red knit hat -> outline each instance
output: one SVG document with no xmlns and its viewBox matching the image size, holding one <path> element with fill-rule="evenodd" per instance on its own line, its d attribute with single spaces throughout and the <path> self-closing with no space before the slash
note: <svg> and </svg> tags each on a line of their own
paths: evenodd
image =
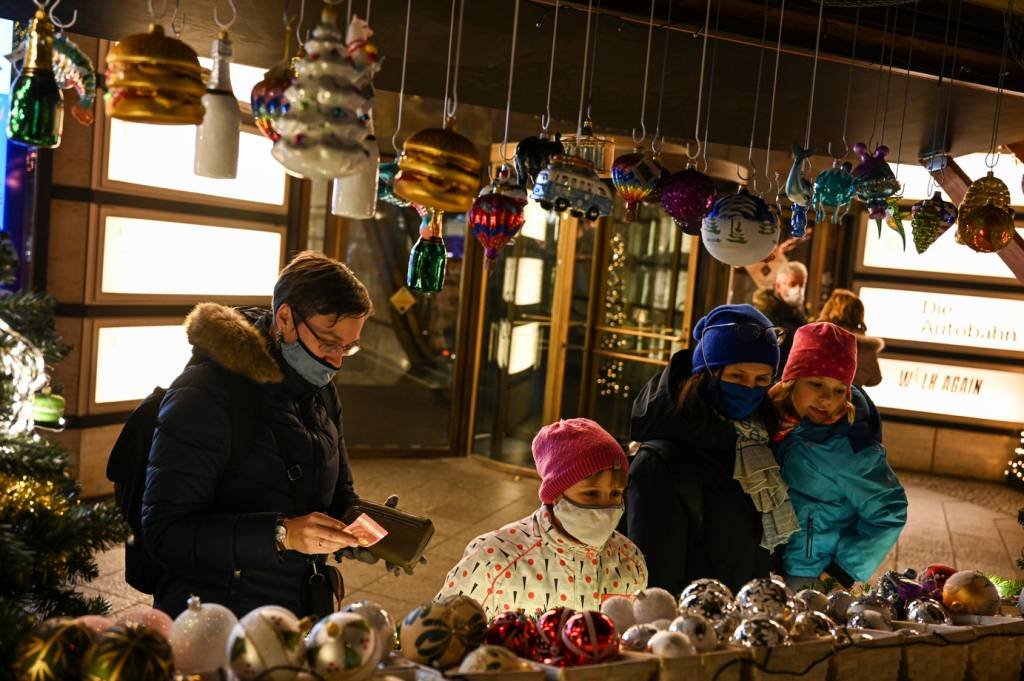
<svg viewBox="0 0 1024 681">
<path fill-rule="evenodd" d="M 857 359 L 856 339 L 853 334 L 831 323 L 825 322 L 817 322 L 800 327 L 795 334 L 793 344 L 781 380 L 787 381 L 803 377 L 829 377 L 850 386 L 856 373 Z"/>
<path fill-rule="evenodd" d="M 621 445 L 596 422 L 585 418 L 574 418 L 553 423 L 541 429 L 531 443 L 536 468 L 542 479 L 539 495 L 542 503 L 551 504 L 571 486 L 603 470 L 615 468 L 628 471 L 629 463 Z"/>
</svg>

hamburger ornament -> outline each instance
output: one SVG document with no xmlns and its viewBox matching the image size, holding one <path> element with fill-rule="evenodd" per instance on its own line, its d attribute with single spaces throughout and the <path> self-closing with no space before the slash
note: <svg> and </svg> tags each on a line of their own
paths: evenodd
<svg viewBox="0 0 1024 681">
<path fill-rule="evenodd" d="M 107 56 L 107 66 L 105 74 L 106 92 L 104 99 L 107 116 L 123 120 L 150 124 L 195 125 L 202 123 L 205 112 L 202 98 L 206 91 L 196 52 L 182 41 L 166 36 L 161 25 L 151 24 L 148 32 L 126 37 L 111 48 Z"/>
</svg>

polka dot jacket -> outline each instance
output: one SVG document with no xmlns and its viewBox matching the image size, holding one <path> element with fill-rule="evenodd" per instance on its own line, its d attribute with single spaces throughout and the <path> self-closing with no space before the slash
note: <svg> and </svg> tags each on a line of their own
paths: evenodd
<svg viewBox="0 0 1024 681">
<path fill-rule="evenodd" d="M 583 546 L 570 539 L 553 525 L 550 509 L 542 507 L 531 515 L 473 540 L 466 548 L 463 558 L 449 573 L 438 598 L 463 593 L 480 601 L 491 619 L 500 613 L 522 609 L 532 616 L 560 605 L 579 610 L 598 610 L 604 600 L 615 595 L 630 595 L 647 586 L 647 570 L 642 554 L 631 540 L 616 531 L 601 549 Z"/>
</svg>

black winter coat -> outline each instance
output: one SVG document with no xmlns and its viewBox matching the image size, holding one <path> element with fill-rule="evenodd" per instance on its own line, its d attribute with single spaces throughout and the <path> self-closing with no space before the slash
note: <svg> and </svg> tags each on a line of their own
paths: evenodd
<svg viewBox="0 0 1024 681">
<path fill-rule="evenodd" d="M 760 311 L 774 324 L 787 330 L 787 334 L 780 348 L 780 372 L 785 365 L 791 350 L 796 330 L 807 324 L 808 320 L 802 309 L 790 305 L 784 301 L 771 289 L 761 289 L 754 293 L 752 301 L 753 306 Z"/>
<path fill-rule="evenodd" d="M 172 384 L 162 402 L 150 454 L 142 512 L 143 535 L 148 551 L 163 564 L 166 573 L 155 594 L 155 606 L 173 617 L 183 610 L 191 593 L 205 601 L 223 604 L 241 616 L 260 605 L 282 605 L 300 616 L 311 612 L 305 587 L 312 572 L 311 558 L 296 552 L 278 553 L 275 538 L 276 519 L 321 511 L 340 518 L 356 499 L 344 442 L 340 404 L 333 384 L 317 389 L 295 373 L 281 357 L 269 334 L 271 316 L 268 310 L 240 310 L 204 303 L 191 312 L 185 324 L 194 350 L 190 365 Z M 251 381 L 252 403 L 250 446 L 245 454 L 232 454 L 232 412 L 229 408 L 228 371 Z M 325 556 L 314 558 L 322 568 Z"/>
<path fill-rule="evenodd" d="M 677 595 L 693 580 L 706 577 L 720 579 L 734 591 L 753 578 L 768 576 L 772 566 L 770 553 L 760 546 L 763 532 L 761 521 L 751 499 L 733 478 L 736 437 L 732 424 L 714 417 L 706 424 L 689 423 L 676 407 L 677 388 L 691 375 L 691 359 L 688 350 L 677 352 L 664 372 L 653 377 L 635 398 L 631 421 L 631 439 L 640 443 L 664 439 L 669 445 L 663 455 L 643 447 L 632 462 L 626 496 L 626 533 L 644 553 L 649 573 L 649 586 L 664 588 Z"/>
</svg>

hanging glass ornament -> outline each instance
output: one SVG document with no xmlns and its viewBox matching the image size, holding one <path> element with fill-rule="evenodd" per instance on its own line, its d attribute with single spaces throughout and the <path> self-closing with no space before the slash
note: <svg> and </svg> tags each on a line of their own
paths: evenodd
<svg viewBox="0 0 1024 681">
<path fill-rule="evenodd" d="M 393 187 L 394 178 L 398 171 L 399 167 L 396 158 L 388 161 L 381 161 L 379 164 L 377 196 L 379 200 L 400 207 L 409 207 L 410 202 L 397 196 L 394 192 Z"/>
<path fill-rule="evenodd" d="M 875 220 L 880 230 L 882 222 L 886 217 L 887 199 L 900 191 L 901 186 L 885 158 L 889 152 L 888 146 L 879 145 L 872 154 L 864 143 L 856 143 L 852 149 L 859 157 L 861 162 L 853 171 L 854 180 L 857 196 L 867 204 L 870 218 Z"/>
<path fill-rule="evenodd" d="M 379 184 L 379 148 L 376 138 L 371 135 L 367 140 L 370 152 L 369 162 L 353 173 L 334 180 L 331 211 L 333 215 L 357 219 L 371 219 L 376 213 Z"/>
<path fill-rule="evenodd" d="M 430 128 L 415 133 L 405 141 L 402 152 L 398 160 L 399 171 L 393 180 L 393 191 L 400 198 L 438 211 L 465 212 L 471 207 L 480 189 L 481 162 L 476 148 L 471 141 L 449 128 Z"/>
<path fill-rule="evenodd" d="M 652 156 L 652 162 L 657 169 L 658 173 L 658 177 L 654 184 L 654 188 L 644 197 L 643 202 L 652 205 L 661 205 L 662 192 L 667 184 L 668 180 L 672 173 L 660 163 L 660 157 L 657 154 Z"/>
<path fill-rule="evenodd" d="M 752 194 L 745 188 L 741 188 L 737 193 L 718 200 L 702 222 L 701 239 L 709 253 L 719 261 L 735 267 L 750 265 L 769 257 L 778 242 L 779 232 L 776 217 L 764 200 Z"/>
<path fill-rule="evenodd" d="M 802 168 L 804 161 L 814 153 L 814 149 L 804 149 L 793 143 L 792 152 L 794 158 L 785 187 L 786 194 L 792 205 L 793 216 L 791 220 L 791 233 L 793 237 L 799 238 L 804 236 L 807 222 L 806 217 L 807 210 L 811 204 L 813 196 L 813 186 L 802 174 Z"/>
<path fill-rule="evenodd" d="M 579 157 L 590 162 L 596 174 L 602 178 L 611 178 L 611 170 L 614 159 L 614 153 L 615 143 L 613 139 L 593 135 L 593 121 L 588 117 L 581 126 L 581 134 L 564 134 L 561 139 L 566 155 Z"/>
<path fill-rule="evenodd" d="M 212 44 L 213 69 L 202 102 L 206 111 L 202 123 L 197 127 L 195 145 L 194 173 L 199 176 L 223 179 L 235 178 L 237 174 L 241 118 L 241 113 L 231 85 L 230 74 L 232 48 L 227 31 L 221 31 Z"/>
<path fill-rule="evenodd" d="M 53 67 L 54 28 L 44 9 L 38 9 L 31 21 L 27 35 L 25 57 L 22 70 L 11 89 L 10 111 L 7 126 L 7 138 L 13 142 L 27 146 L 41 148 L 54 148 L 60 145 L 63 119 L 63 95 L 57 83 Z"/>
<path fill-rule="evenodd" d="M 161 25 L 151 24 L 148 32 L 129 36 L 115 44 L 108 53 L 105 77 L 106 92 L 104 99 L 107 115 L 122 120 L 152 124 L 197 125 L 202 122 L 205 112 L 202 100 L 206 90 L 196 52 L 184 42 L 166 36 Z"/>
<path fill-rule="evenodd" d="M 1010 193 L 1006 185 L 990 170 L 986 176 L 972 183 L 959 207 L 959 225 L 957 234 L 958 240 L 978 252 L 996 252 L 1007 246 L 1012 240 L 1015 232 L 1013 220 L 1014 213 L 1010 205 Z"/>
<path fill-rule="evenodd" d="M 672 217 L 680 228 L 689 235 L 700 235 L 702 220 L 714 206 L 716 191 L 713 181 L 706 175 L 691 165 L 682 171 L 670 175 L 661 189 L 661 204 L 666 213 Z"/>
<path fill-rule="evenodd" d="M 936 191 L 931 198 L 919 202 L 912 207 L 912 216 L 911 221 L 913 238 L 916 249 L 919 254 L 923 253 L 956 221 L 957 211 L 953 204 L 943 201 L 940 192 Z"/>
<path fill-rule="evenodd" d="M 374 96 L 371 81 L 375 68 L 360 64 L 346 46 L 336 23 L 336 7 L 326 4 L 310 39 L 305 44 L 306 56 L 295 64 L 296 77 L 285 93 L 288 103 L 288 111 L 279 117 L 275 124 L 281 136 L 274 145 L 272 154 L 291 175 L 318 179 L 334 179 L 359 171 L 370 161 L 372 149 L 366 118 L 372 106 Z"/>
<path fill-rule="evenodd" d="M 536 180 L 538 173 L 549 164 L 552 156 L 566 154 L 565 149 L 561 141 L 561 134 L 556 132 L 553 139 L 548 138 L 547 134 L 543 132 L 536 136 L 527 137 L 517 144 L 515 152 L 515 167 L 520 187 L 525 190 L 532 187 Z"/>
<path fill-rule="evenodd" d="M 71 110 L 74 118 L 83 124 L 88 125 L 94 122 L 93 108 L 96 94 L 96 73 L 92 60 L 61 30 L 53 39 L 52 52 L 52 68 L 57 85 L 61 90 L 72 89 L 76 92 L 77 99 Z M 26 37 L 6 59 L 16 65 L 16 72 L 21 72 L 24 68 L 29 43 L 30 31 L 26 30 Z"/>
<path fill-rule="evenodd" d="M 815 179 L 813 191 L 815 212 L 826 219 L 829 209 L 833 209 L 831 220 L 837 226 L 848 211 L 855 192 L 851 163 L 834 160 L 832 167 L 821 172 Z"/>
<path fill-rule="evenodd" d="M 474 235 L 485 249 L 485 265 L 488 271 L 492 270 L 499 252 L 514 238 L 521 228 L 525 219 L 523 210 L 526 204 L 526 196 L 519 186 L 511 181 L 508 168 L 504 166 L 499 170 L 498 176 L 491 184 L 485 187 L 474 203 L 467 216 L 468 223 Z"/>
<path fill-rule="evenodd" d="M 553 156 L 547 167 L 538 174 L 531 196 L 546 210 L 564 212 L 567 208 L 573 216 L 591 221 L 610 214 L 612 207 L 612 196 L 610 190 L 596 174 L 590 161 L 580 157 L 567 154 Z"/>
<path fill-rule="evenodd" d="M 429 221 L 421 228 L 420 237 L 411 249 L 407 275 L 407 285 L 411 290 L 423 293 L 439 293 L 444 287 L 447 254 L 442 234 L 444 212 L 436 209 L 431 209 Z"/>
<path fill-rule="evenodd" d="M 611 172 L 613 185 L 626 204 L 625 216 L 626 222 L 634 222 L 636 218 L 636 211 L 639 205 L 656 186 L 661 177 L 661 173 L 658 167 L 647 154 L 638 149 L 631 153 L 620 156 L 614 161 Z"/>
<path fill-rule="evenodd" d="M 280 134 L 276 126 L 276 120 L 288 111 L 289 107 L 288 101 L 284 94 L 294 78 L 291 61 L 286 55 L 284 59 L 269 70 L 264 73 L 263 79 L 254 86 L 250 94 L 250 101 L 255 123 L 260 132 L 272 141 L 277 142 L 280 138 Z"/>
<path fill-rule="evenodd" d="M 899 195 L 894 195 L 886 199 L 885 220 L 885 224 L 894 231 L 901 237 L 903 251 L 906 250 L 906 234 L 904 224 L 910 213 L 902 207 L 900 202 L 902 197 Z M 882 227 L 879 223 L 879 231 Z"/>
</svg>

